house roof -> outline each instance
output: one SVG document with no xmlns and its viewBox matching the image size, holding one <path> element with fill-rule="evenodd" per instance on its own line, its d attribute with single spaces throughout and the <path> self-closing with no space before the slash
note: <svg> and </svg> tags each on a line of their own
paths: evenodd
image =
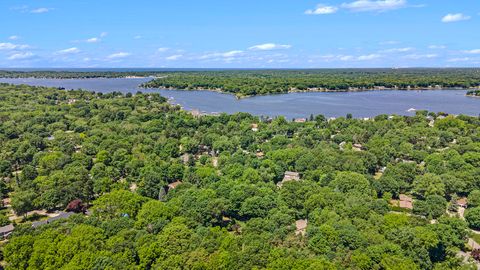
<svg viewBox="0 0 480 270">
<path fill-rule="evenodd" d="M 413 202 L 413 198 L 409 196 L 404 194 L 400 194 L 399 197 L 400 201 L 402 201 Z"/>
<path fill-rule="evenodd" d="M 297 172 L 286 171 L 285 174 L 285 176 L 299 177 L 299 173 Z"/>
<path fill-rule="evenodd" d="M 283 182 L 295 180 L 300 180 L 300 176 L 298 172 L 296 172 L 286 171 L 284 175 L 284 177 L 282 181 Z"/>
<path fill-rule="evenodd" d="M 308 222 L 307 220 L 297 220 L 296 223 L 296 229 L 299 230 L 303 230 L 307 228 Z"/>
<path fill-rule="evenodd" d="M 14 226 L 11 224 L 9 224 L 9 225 L 1 227 L 0 228 L 0 234 L 3 234 L 12 232 L 14 230 Z"/>
<path fill-rule="evenodd" d="M 283 180 L 277 183 L 278 188 L 279 187 L 282 187 L 283 183 L 291 181 L 300 181 L 300 176 L 298 172 L 296 172 L 286 171 L 284 176 Z"/>
<path fill-rule="evenodd" d="M 400 208 L 413 209 L 413 198 L 409 196 L 404 194 L 400 194 L 399 197 L 398 205 Z"/>
<path fill-rule="evenodd" d="M 53 222 L 53 221 L 61 219 L 71 217 L 69 216 L 76 214 L 73 212 L 61 212 L 59 215 L 48 219 L 48 223 Z"/>
<path fill-rule="evenodd" d="M 174 189 L 180 185 L 181 184 L 183 183 L 181 181 L 178 181 L 168 184 L 169 189 Z"/>
<path fill-rule="evenodd" d="M 40 221 L 32 222 L 32 227 L 36 228 L 37 227 L 43 225 L 48 224 L 48 221 L 47 220 L 44 220 Z"/>
<path fill-rule="evenodd" d="M 468 202 L 467 198 L 460 198 L 457 200 L 457 204 L 462 205 L 466 205 Z"/>
<path fill-rule="evenodd" d="M 181 158 L 184 163 L 190 162 L 189 161 L 190 157 L 188 153 L 186 153 L 182 155 Z"/>
<path fill-rule="evenodd" d="M 294 119 L 294 122 L 298 123 L 302 123 L 306 122 L 307 119 L 305 118 L 298 118 Z"/>
<path fill-rule="evenodd" d="M 413 203 L 410 201 L 401 201 L 400 200 L 399 205 L 400 208 L 413 209 Z"/>
<path fill-rule="evenodd" d="M 32 227 L 36 228 L 37 227 L 43 225 L 48 224 L 57 220 L 66 218 L 71 217 L 69 216 L 76 214 L 73 212 L 60 212 L 60 214 L 54 217 L 52 217 L 46 220 L 38 221 L 32 223 Z"/>
<path fill-rule="evenodd" d="M 298 235 L 305 235 L 308 223 L 308 221 L 306 220 L 298 220 L 295 222 L 296 228 L 295 234 Z"/>
</svg>

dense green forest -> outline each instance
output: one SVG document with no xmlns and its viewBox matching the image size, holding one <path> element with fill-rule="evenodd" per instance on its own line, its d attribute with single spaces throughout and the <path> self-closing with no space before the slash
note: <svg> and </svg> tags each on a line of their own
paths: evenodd
<svg viewBox="0 0 480 270">
<path fill-rule="evenodd" d="M 157 88 L 167 88 L 187 90 L 214 90 L 232 93 L 240 97 L 266 94 L 283 93 L 294 91 L 352 91 L 376 89 L 414 89 L 471 88 L 480 87 L 480 69 L 457 68 L 445 69 L 426 69 L 310 69 L 288 70 L 188 70 L 130 71 L 30 71 L 0 71 L 0 77 L 19 78 L 29 77 L 44 78 L 88 78 L 107 77 L 112 78 L 134 76 L 143 77 L 152 76 L 157 78 L 143 85 L 144 87 Z"/>
<path fill-rule="evenodd" d="M 472 229 L 480 229 L 480 118 L 419 112 L 413 117 L 380 115 L 368 121 L 344 116 L 331 121 L 317 115 L 304 123 L 288 122 L 283 117 L 267 119 L 245 114 L 195 117 L 169 104 L 159 94 L 105 94 L 82 91 L 66 91 L 50 88 L 0 84 L 0 190 L 2 198 L 12 200 L 0 213 L 2 225 L 13 222 L 16 230 L 1 245 L 1 256 L 7 269 L 310 269 L 475 269 L 473 264 L 464 263 L 463 254 L 469 254 L 468 240 Z M 79 199 L 83 202 L 79 213 L 47 224 L 32 227 L 31 220 L 41 218 L 29 211 L 43 209 L 53 211 L 68 208 Z M 468 198 L 465 220 L 460 217 L 460 198 Z M 19 217 L 9 220 L 14 213 Z"/>
<path fill-rule="evenodd" d="M 189 90 L 204 89 L 217 90 L 236 94 L 238 97 L 297 91 L 351 91 L 377 89 L 422 89 L 465 88 L 480 87 L 480 69 L 324 69 L 322 70 L 266 70 L 244 71 L 217 71 L 195 72 L 182 72 L 166 74 L 144 85 L 145 87 L 183 89 Z"/>
</svg>

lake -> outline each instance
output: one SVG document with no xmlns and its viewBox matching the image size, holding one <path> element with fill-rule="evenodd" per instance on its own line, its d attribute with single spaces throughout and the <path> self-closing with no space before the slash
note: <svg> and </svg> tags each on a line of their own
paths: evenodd
<svg viewBox="0 0 480 270">
<path fill-rule="evenodd" d="M 207 113 L 224 113 L 247 112 L 254 115 L 275 116 L 284 115 L 287 119 L 307 117 L 311 114 L 322 114 L 328 117 L 339 117 L 350 113 L 355 117 L 370 117 L 382 114 L 414 115 L 414 111 L 408 109 L 425 110 L 436 112 L 445 112 L 451 114 L 464 114 L 478 117 L 480 113 L 480 98 L 465 97 L 466 90 L 435 90 L 413 91 L 398 91 L 394 90 L 355 92 L 322 92 L 294 93 L 252 97 L 239 100 L 232 95 L 209 91 L 191 91 L 148 89 L 141 89 L 137 86 L 151 79 L 148 78 L 114 78 L 78 79 L 37 79 L 33 78 L 17 79 L 0 78 L 0 82 L 15 84 L 23 84 L 54 87 L 62 87 L 66 89 L 84 89 L 104 93 L 113 91 L 128 92 L 134 93 L 138 91 L 147 92 L 157 92 L 168 98 L 171 103 L 180 105 L 187 110 L 197 109 Z"/>
</svg>

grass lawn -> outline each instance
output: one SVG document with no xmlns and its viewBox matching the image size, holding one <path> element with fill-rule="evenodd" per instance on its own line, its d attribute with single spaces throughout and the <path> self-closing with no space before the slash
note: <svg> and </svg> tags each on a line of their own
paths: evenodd
<svg viewBox="0 0 480 270">
<path fill-rule="evenodd" d="M 472 234 L 471 238 L 478 243 L 480 243 L 480 234 Z"/>
</svg>

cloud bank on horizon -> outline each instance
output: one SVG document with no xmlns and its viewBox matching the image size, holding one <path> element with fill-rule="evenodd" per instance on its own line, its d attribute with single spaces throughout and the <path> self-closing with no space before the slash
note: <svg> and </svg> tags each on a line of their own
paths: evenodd
<svg viewBox="0 0 480 270">
<path fill-rule="evenodd" d="M 17 1 L 5 0 L 0 3 L 0 17 L 10 23 L 0 29 L 0 68 L 29 67 L 146 67 L 243 68 L 332 68 L 355 67 L 480 67 L 480 43 L 475 35 L 480 27 L 480 5 L 472 1 L 428 0 L 337 0 L 259 1 L 247 0 L 236 3 L 217 0 L 205 2 L 189 0 L 181 2 L 155 3 L 140 0 L 133 3 L 119 3 L 113 0 L 97 1 L 71 1 L 49 0 L 48 5 L 32 0 Z"/>
</svg>

